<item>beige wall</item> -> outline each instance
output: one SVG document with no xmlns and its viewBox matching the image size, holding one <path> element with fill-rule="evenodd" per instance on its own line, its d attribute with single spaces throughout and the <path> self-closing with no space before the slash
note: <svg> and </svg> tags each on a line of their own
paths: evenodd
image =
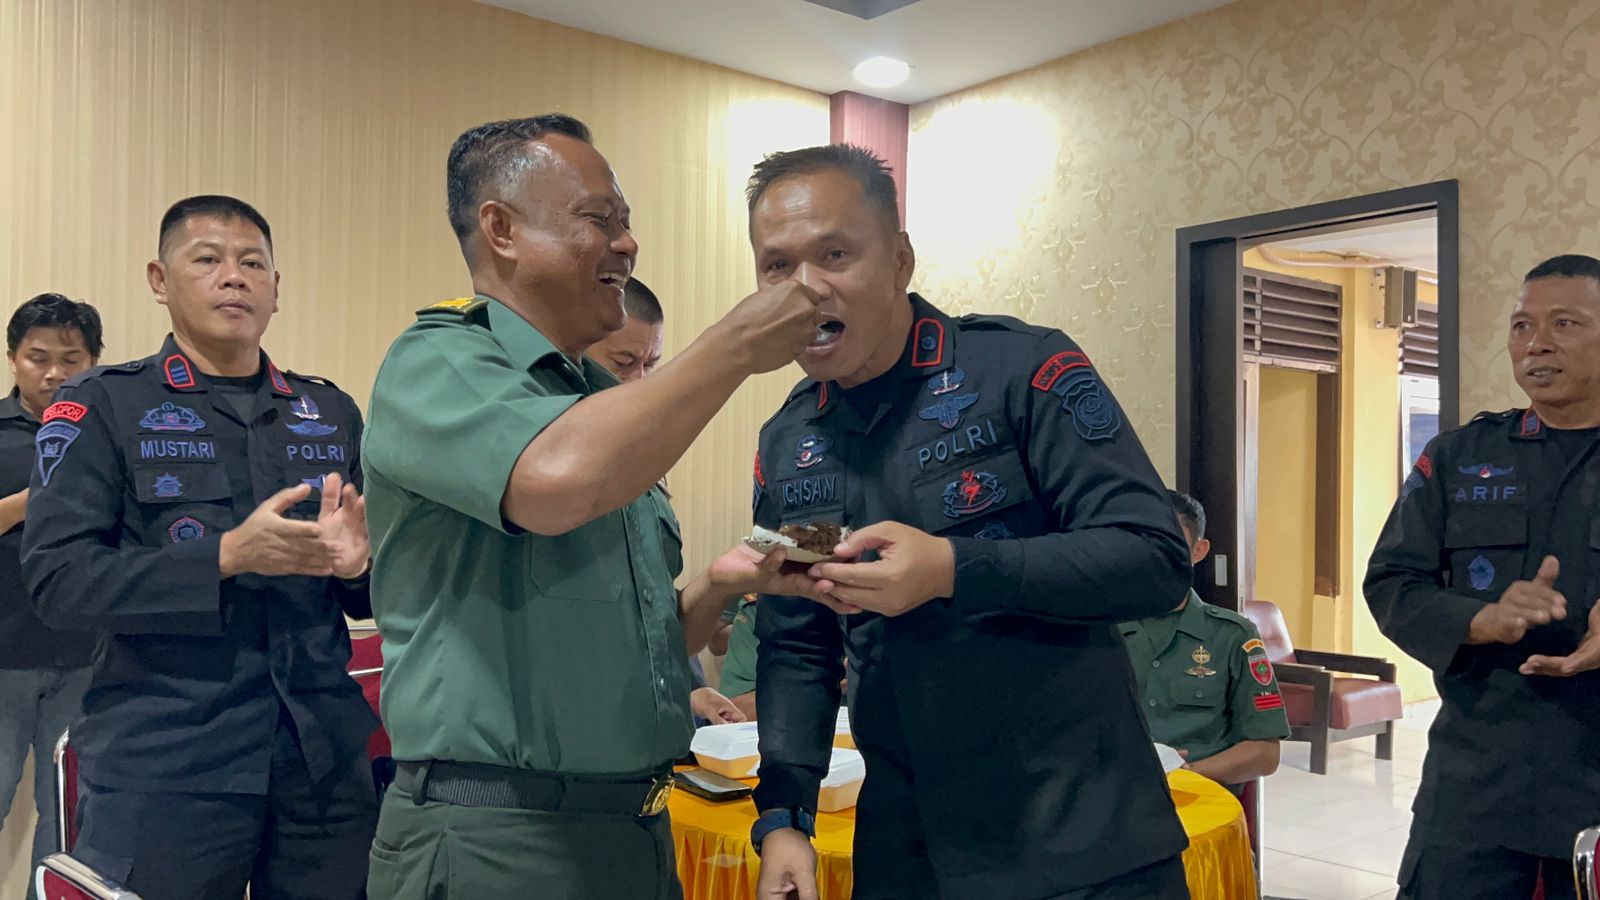
<svg viewBox="0 0 1600 900">
<path fill-rule="evenodd" d="M 1295 646 L 1317 648 L 1315 614 L 1319 601 L 1314 595 L 1316 516 L 1318 376 L 1313 372 L 1263 366 L 1259 369 L 1259 452 L 1255 562 L 1255 598 L 1278 605 Z"/>
<path fill-rule="evenodd" d="M 469 284 L 444 215 L 444 163 L 449 144 L 462 129 L 491 119 L 558 110 L 586 119 L 621 177 L 642 249 L 639 270 L 668 308 L 668 351 L 679 349 L 754 285 L 741 190 L 751 166 L 765 152 L 828 141 L 829 103 L 820 95 L 458 0 L 0 0 L 0 308 L 8 310 L 32 294 L 51 289 L 93 301 L 106 316 L 109 362 L 153 353 L 167 326 L 142 277 L 163 208 L 178 197 L 199 192 L 232 192 L 255 203 L 273 223 L 283 280 L 282 309 L 267 336 L 268 350 L 286 367 L 328 376 L 365 403 L 377 362 L 391 339 L 423 304 L 464 293 Z M 757 380 L 743 389 L 671 476 L 694 567 L 702 565 L 749 527 L 748 474 L 757 431 L 799 375 L 794 369 Z M 7 821 L 0 844 L 0 884 L 20 891 L 21 811 Z"/>
<path fill-rule="evenodd" d="M 380 356 L 417 307 L 467 291 L 466 273 L 444 215 L 444 162 L 450 143 L 463 128 L 491 119 L 560 109 L 589 122 L 628 194 L 642 251 L 638 271 L 668 308 L 668 351 L 679 349 L 755 285 L 741 189 L 752 165 L 765 152 L 828 141 L 828 99 L 817 94 L 546 23 L 465 0 L 0 0 L 0 84 L 29 86 L 0 93 L 0 303 L 4 309 L 39 291 L 57 290 L 95 302 L 106 315 L 108 358 L 119 360 L 153 353 L 167 325 L 142 275 L 164 207 L 182 195 L 206 191 L 232 192 L 255 203 L 272 222 L 283 279 L 281 311 L 267 335 L 267 347 L 284 366 L 331 377 L 364 404 Z M 748 528 L 748 472 L 757 430 L 799 376 L 793 368 L 746 386 L 672 476 L 696 563 Z"/>
<path fill-rule="evenodd" d="M 909 156 L 909 224 L 922 264 L 918 285 L 934 302 L 959 311 L 1007 312 L 1066 329 L 1085 345 L 1125 404 L 1163 475 L 1173 474 L 1174 228 L 1448 178 L 1462 181 L 1462 409 L 1505 408 L 1518 399 L 1503 357 L 1503 321 L 1524 271 L 1547 255 L 1600 245 L 1600 22 L 1588 0 L 1241 0 L 1229 6 L 1096 48 L 913 109 Z"/>
</svg>

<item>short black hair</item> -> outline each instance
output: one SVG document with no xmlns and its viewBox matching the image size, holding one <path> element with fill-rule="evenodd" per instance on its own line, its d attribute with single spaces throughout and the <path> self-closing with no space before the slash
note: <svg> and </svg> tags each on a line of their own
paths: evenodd
<svg viewBox="0 0 1600 900">
<path fill-rule="evenodd" d="M 786 177 L 830 171 L 836 171 L 851 176 L 861 185 L 864 198 L 880 212 L 896 233 L 901 230 L 897 191 L 891 167 L 868 149 L 850 144 L 832 144 L 770 154 L 756 165 L 746 187 L 748 211 L 752 219 L 757 202 L 773 184 Z"/>
<path fill-rule="evenodd" d="M 37 328 L 49 329 L 76 330 L 81 334 L 86 348 L 92 358 L 98 359 L 104 350 L 102 320 L 96 308 L 87 302 L 75 301 L 57 293 L 42 293 L 30 299 L 16 309 L 9 321 L 6 332 L 8 352 L 15 353 L 30 331 Z"/>
<path fill-rule="evenodd" d="M 1203 505 L 1195 498 L 1185 493 L 1169 490 L 1169 500 L 1174 511 L 1181 522 L 1189 531 L 1193 539 L 1197 543 L 1205 537 L 1207 525 L 1207 517 Z"/>
<path fill-rule="evenodd" d="M 664 311 L 659 299 L 649 287 L 636 278 L 631 278 L 626 284 L 624 296 L 624 308 L 629 318 L 638 320 L 650 325 L 662 324 L 664 320 Z"/>
<path fill-rule="evenodd" d="M 575 117 L 555 113 L 486 123 L 465 131 L 453 143 L 447 159 L 447 197 L 448 213 L 452 228 L 459 241 L 464 241 L 477 228 L 477 209 L 482 204 L 485 187 L 496 180 L 506 189 L 505 181 L 533 164 L 528 145 L 550 133 L 564 134 L 592 145 L 593 139 L 590 129 Z"/>
<path fill-rule="evenodd" d="M 1551 277 L 1563 277 L 1588 278 L 1600 285 L 1600 260 L 1590 256 L 1578 254 L 1564 254 L 1545 260 L 1529 271 L 1524 279 L 1524 283 Z"/>
<path fill-rule="evenodd" d="M 273 251 L 271 228 L 264 216 L 249 203 L 228 195 L 198 195 L 183 199 L 173 204 L 162 217 L 158 244 L 159 252 L 164 255 L 169 237 L 188 220 L 201 217 L 215 217 L 227 222 L 242 218 L 249 221 L 261 231 L 269 254 Z"/>
</svg>

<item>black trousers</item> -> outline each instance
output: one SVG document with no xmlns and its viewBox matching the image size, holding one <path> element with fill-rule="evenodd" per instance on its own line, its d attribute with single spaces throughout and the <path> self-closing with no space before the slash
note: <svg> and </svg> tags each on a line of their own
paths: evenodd
<svg viewBox="0 0 1600 900">
<path fill-rule="evenodd" d="M 1546 900 L 1577 900 L 1570 858 L 1545 858 L 1502 848 L 1479 848 L 1463 846 L 1448 839 L 1414 831 L 1405 853 L 1399 878 L 1399 900 L 1529 900 L 1533 895 L 1542 867 Z"/>
<path fill-rule="evenodd" d="M 853 852 L 854 900 L 937 900 L 943 895 L 930 861 L 926 841 L 912 794 L 913 788 L 902 767 L 890 757 L 865 751 L 869 756 L 870 777 L 865 781 L 857 810 L 856 836 Z M 1190 894 L 1180 856 L 1175 856 L 1101 883 L 1073 890 L 1048 900 L 1189 900 Z M 996 883 L 991 896 L 997 899 L 1018 897 L 1015 886 Z M 1116 853 L 1116 847 L 1107 847 L 1107 853 Z"/>
<path fill-rule="evenodd" d="M 376 825 L 377 805 L 370 765 L 364 752 L 358 752 L 347 769 L 313 784 L 291 727 L 286 722 L 277 729 L 268 795 L 161 793 L 109 790 L 84 781 L 79 809 L 83 829 L 72 855 L 148 900 L 241 900 L 248 884 L 252 900 L 360 900 L 364 895 L 366 859 Z"/>
</svg>

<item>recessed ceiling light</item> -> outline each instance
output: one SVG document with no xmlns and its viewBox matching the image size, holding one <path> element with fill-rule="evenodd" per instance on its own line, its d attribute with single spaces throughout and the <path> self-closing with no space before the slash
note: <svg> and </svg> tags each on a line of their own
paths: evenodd
<svg viewBox="0 0 1600 900">
<path fill-rule="evenodd" d="M 883 56 L 877 56 L 859 63 L 853 70 L 854 77 L 862 83 L 870 87 L 881 88 L 891 88 L 900 85 L 908 78 L 911 67 L 905 61 Z"/>
</svg>

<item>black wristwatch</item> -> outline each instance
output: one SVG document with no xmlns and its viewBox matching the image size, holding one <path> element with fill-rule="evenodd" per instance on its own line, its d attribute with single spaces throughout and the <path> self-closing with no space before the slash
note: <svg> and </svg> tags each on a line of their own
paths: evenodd
<svg viewBox="0 0 1600 900">
<path fill-rule="evenodd" d="M 770 810 L 762 814 L 752 827 L 750 838 L 753 847 L 759 856 L 763 842 L 767 836 L 776 831 L 790 828 L 800 831 L 809 838 L 815 838 L 815 816 L 801 807 L 789 807 L 789 808 Z"/>
</svg>

